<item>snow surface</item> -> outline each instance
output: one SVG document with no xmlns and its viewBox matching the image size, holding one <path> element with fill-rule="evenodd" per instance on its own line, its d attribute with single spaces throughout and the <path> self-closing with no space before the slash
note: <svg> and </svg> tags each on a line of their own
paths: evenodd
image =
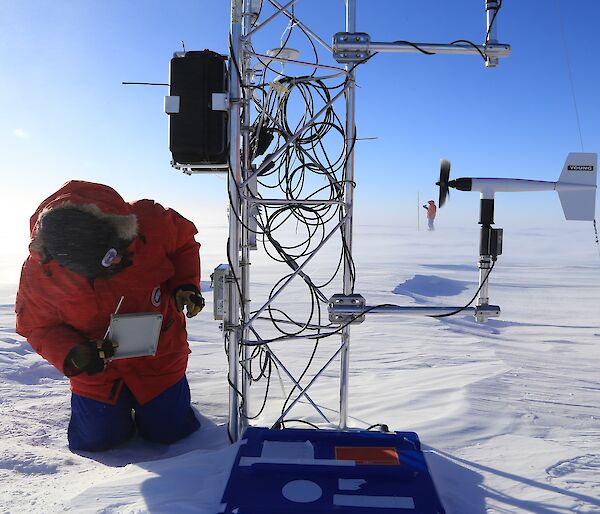
<svg viewBox="0 0 600 514">
<path fill-rule="evenodd" d="M 589 224 L 565 224 L 553 229 L 505 229 L 504 251 L 491 277 L 490 298 L 502 307 L 502 317 L 482 325 L 462 314 L 451 318 L 369 316 L 364 324 L 352 328 L 350 389 L 350 426 L 362 428 L 381 422 L 396 430 L 415 430 L 420 436 L 439 495 L 449 514 L 600 512 L 600 349 L 600 256 Z M 66 448 L 66 428 L 69 416 L 69 382 L 34 352 L 14 330 L 14 282 L 0 287 L 0 512 L 216 513 L 237 447 L 228 444 L 225 430 L 228 408 L 227 365 L 217 321 L 212 320 L 212 294 L 207 290 L 207 309 L 188 324 L 192 352 L 188 373 L 194 406 L 201 416 L 202 430 L 172 446 L 152 445 L 137 439 L 104 454 L 75 455 Z M 371 306 L 380 303 L 461 306 L 473 296 L 477 286 L 478 226 L 446 230 L 439 222 L 437 232 L 379 227 L 356 227 L 354 254 L 358 270 L 357 288 Z M 224 258 L 225 228 L 202 228 L 204 279 Z M 336 421 L 338 364 L 328 369 L 311 396 Z M 252 268 L 252 294 L 258 297 L 269 292 L 274 279 L 272 264 L 258 258 Z M 313 346 L 299 343 L 281 349 L 291 368 L 302 368 Z M 279 414 L 276 400 L 254 423 L 265 426 Z M 326 360 L 338 341 L 321 344 L 315 369 Z M 312 422 L 323 421 L 302 403 L 298 416 Z M 275 390 L 289 391 L 289 383 L 284 376 L 273 381 Z M 296 309 L 296 295 L 280 301 L 279 308 Z M 257 410 L 261 397 L 259 384 L 252 409 Z"/>
</svg>

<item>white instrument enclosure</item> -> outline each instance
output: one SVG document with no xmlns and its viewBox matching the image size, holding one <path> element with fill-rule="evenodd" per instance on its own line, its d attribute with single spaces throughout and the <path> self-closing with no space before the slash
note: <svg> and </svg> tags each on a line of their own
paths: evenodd
<svg viewBox="0 0 600 514">
<path fill-rule="evenodd" d="M 162 324 L 162 314 L 153 312 L 151 313 L 115 314 L 111 315 L 111 320 L 108 333 L 108 338 L 117 342 L 119 346 L 115 349 L 115 353 L 111 360 L 115 360 L 134 357 L 147 356 L 155 356 Z"/>
</svg>

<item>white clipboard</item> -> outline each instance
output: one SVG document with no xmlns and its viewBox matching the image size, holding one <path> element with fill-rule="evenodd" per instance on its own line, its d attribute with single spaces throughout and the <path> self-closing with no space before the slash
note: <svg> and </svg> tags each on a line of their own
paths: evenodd
<svg viewBox="0 0 600 514">
<path fill-rule="evenodd" d="M 154 312 L 150 313 L 116 314 L 111 315 L 110 325 L 108 331 L 108 338 L 117 342 L 119 346 L 115 349 L 115 353 L 111 360 L 145 356 L 155 356 L 162 324 L 162 314 Z"/>
</svg>

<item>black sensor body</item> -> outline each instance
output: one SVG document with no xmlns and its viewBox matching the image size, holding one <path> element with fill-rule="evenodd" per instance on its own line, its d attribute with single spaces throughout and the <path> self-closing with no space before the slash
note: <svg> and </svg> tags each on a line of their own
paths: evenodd
<svg viewBox="0 0 600 514">
<path fill-rule="evenodd" d="M 502 254 L 503 229 L 491 227 L 494 222 L 494 199 L 480 199 L 480 219 L 479 224 L 481 225 L 480 240 L 480 255 L 490 255 L 493 261 L 497 260 L 497 256 Z"/>
<path fill-rule="evenodd" d="M 480 255 L 489 255 L 495 261 L 498 255 L 502 254 L 503 229 L 499 228 L 493 228 L 489 226 L 482 226 L 481 230 L 480 245 Z"/>
</svg>

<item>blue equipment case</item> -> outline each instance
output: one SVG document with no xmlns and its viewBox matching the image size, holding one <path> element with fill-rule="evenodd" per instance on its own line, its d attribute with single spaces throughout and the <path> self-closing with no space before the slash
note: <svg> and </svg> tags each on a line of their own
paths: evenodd
<svg viewBox="0 0 600 514">
<path fill-rule="evenodd" d="M 323 514 L 332 513 L 355 514 L 445 514 L 439 499 L 422 452 L 417 434 L 413 432 L 384 432 L 295 429 L 274 430 L 265 428 L 249 427 L 244 433 L 222 501 L 222 512 L 229 514 Z"/>
</svg>

